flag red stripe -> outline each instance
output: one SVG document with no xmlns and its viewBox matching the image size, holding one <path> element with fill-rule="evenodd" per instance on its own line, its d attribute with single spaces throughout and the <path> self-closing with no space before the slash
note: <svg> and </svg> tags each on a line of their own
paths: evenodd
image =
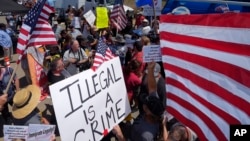
<svg viewBox="0 0 250 141">
<path fill-rule="evenodd" d="M 250 45 L 238 44 L 230 42 L 226 42 L 213 40 L 200 38 L 182 35 L 175 34 L 168 32 L 163 31 L 160 35 L 161 40 L 166 40 L 179 43 L 190 44 L 195 46 L 199 46 L 201 48 L 205 48 L 212 49 L 225 52 L 241 55 L 245 55 L 250 56 L 250 50 L 249 52 Z M 234 47 L 237 46 L 237 48 Z"/>
<path fill-rule="evenodd" d="M 20 30 L 20 34 L 21 33 L 27 36 L 29 35 L 29 31 L 25 30 L 27 29 L 21 28 Z"/>
<path fill-rule="evenodd" d="M 46 44 L 45 43 L 45 42 L 41 42 L 37 41 L 35 42 L 29 43 L 28 46 L 36 46 L 41 45 L 53 45 L 58 44 L 56 42 L 52 41 L 47 41 L 46 40 Z"/>
<path fill-rule="evenodd" d="M 217 138 L 220 141 L 226 141 L 227 139 L 223 133 L 215 123 L 210 118 L 197 108 L 191 104 L 184 100 L 180 98 L 173 94 L 169 93 L 168 94 L 168 99 L 172 99 L 174 101 L 178 103 L 181 103 L 183 107 L 187 108 L 188 109 L 197 115 L 199 115 L 199 117 L 203 120 L 206 125 L 212 129 L 214 130 L 211 130 Z"/>
<path fill-rule="evenodd" d="M 48 27 L 38 27 L 34 28 L 34 31 L 32 32 L 37 31 L 46 31 L 44 32 L 48 31 L 52 31 L 52 29 Z"/>
<path fill-rule="evenodd" d="M 22 44 L 20 45 L 25 45 L 27 42 L 28 41 L 21 38 L 19 38 L 18 41 L 18 43 Z M 17 49 L 18 49 L 18 48 L 17 47 Z"/>
<path fill-rule="evenodd" d="M 194 25 L 208 26 L 209 29 L 209 26 L 228 27 L 243 28 L 250 28 L 250 18 L 246 18 L 246 17 L 250 17 L 250 14 L 248 13 L 241 13 L 237 15 L 237 20 L 234 20 L 231 18 L 228 17 L 232 17 L 231 13 L 226 13 L 228 14 L 209 14 L 205 16 L 204 14 L 199 15 L 197 14 L 193 15 L 189 15 L 187 19 L 186 17 L 188 16 L 184 15 L 178 15 L 178 17 L 177 19 L 175 15 L 171 16 L 172 15 L 165 16 L 161 16 L 161 22 L 170 23 L 172 23 Z M 238 22 L 240 21 L 245 21 L 243 22 Z"/>
<path fill-rule="evenodd" d="M 234 95 L 229 91 L 223 88 L 212 82 L 202 78 L 196 75 L 191 72 L 181 68 L 174 66 L 170 64 L 164 63 L 164 67 L 173 72 L 174 72 L 179 75 L 190 80 L 197 85 L 202 88 L 213 93 L 237 107 L 246 113 L 250 116 L 249 104 L 248 100 L 244 99 L 241 98 Z"/>
<path fill-rule="evenodd" d="M 30 37 L 33 38 L 37 38 L 37 40 L 41 39 L 42 38 L 47 38 L 51 39 L 55 38 L 55 35 L 51 34 L 53 35 L 49 34 L 34 34 Z"/>
<path fill-rule="evenodd" d="M 199 135 L 199 139 L 202 141 L 208 141 L 208 140 L 205 135 L 202 131 L 199 125 L 197 125 L 197 123 L 193 121 L 191 120 L 193 119 L 189 119 L 182 115 L 184 114 L 181 113 L 177 110 L 169 106 L 168 105 L 167 110 L 168 112 L 173 114 L 174 116 L 175 114 L 175 118 L 176 118 L 187 126 L 190 127 L 192 127 L 192 131 L 193 129 L 196 133 L 197 134 Z"/>
<path fill-rule="evenodd" d="M 209 69 L 220 73 L 226 75 L 231 78 L 240 83 L 248 87 L 250 87 L 250 71 L 247 70 L 234 65 L 230 64 L 217 60 L 197 55 L 179 51 L 164 47 L 163 49 L 162 47 L 162 53 L 166 55 L 173 56 L 199 65 Z M 238 74 L 240 72 L 241 74 L 241 78 L 240 76 L 234 74 Z M 206 63 L 209 61 L 211 63 Z M 228 71 L 229 70 L 231 71 Z"/>
<path fill-rule="evenodd" d="M 166 80 L 166 84 L 174 85 L 174 86 L 179 88 L 180 89 L 184 91 L 192 97 L 201 103 L 201 104 L 210 109 L 216 114 L 222 118 L 228 123 L 235 124 L 240 124 L 240 121 L 235 118 L 226 112 L 220 109 L 214 105 L 207 101 L 202 98 L 196 94 L 191 91 L 181 83 L 178 81 L 169 77 L 167 77 Z M 164 63 L 164 67 L 167 67 L 166 63 L 165 65 Z"/>
</svg>

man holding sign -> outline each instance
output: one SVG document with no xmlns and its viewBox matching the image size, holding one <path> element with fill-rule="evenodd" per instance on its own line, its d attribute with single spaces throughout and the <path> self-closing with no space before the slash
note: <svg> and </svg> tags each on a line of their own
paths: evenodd
<svg viewBox="0 0 250 141">
<path fill-rule="evenodd" d="M 134 141 L 153 140 L 159 140 L 156 138 L 160 138 L 162 137 L 158 135 L 166 135 L 166 127 L 162 117 L 163 114 L 165 109 L 157 93 L 157 88 L 156 81 L 154 77 L 154 74 L 155 62 L 152 62 L 148 63 L 148 91 L 149 89 L 148 95 L 144 98 L 143 99 L 143 107 L 144 113 L 139 115 L 137 119 L 135 119 L 134 124 L 130 126 L 127 125 L 123 126 L 115 126 L 113 130 L 114 135 L 115 134 L 119 141 L 125 141 L 129 139 L 130 140 Z"/>
</svg>

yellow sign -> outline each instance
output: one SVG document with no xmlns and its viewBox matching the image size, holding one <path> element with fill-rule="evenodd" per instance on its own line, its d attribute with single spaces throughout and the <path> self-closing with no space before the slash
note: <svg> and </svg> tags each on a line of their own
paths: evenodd
<svg viewBox="0 0 250 141">
<path fill-rule="evenodd" d="M 107 28 L 109 26 L 108 22 L 109 24 L 108 11 L 106 7 L 97 7 L 96 10 L 97 17 L 96 22 L 96 26 L 98 29 L 103 28 Z"/>
</svg>

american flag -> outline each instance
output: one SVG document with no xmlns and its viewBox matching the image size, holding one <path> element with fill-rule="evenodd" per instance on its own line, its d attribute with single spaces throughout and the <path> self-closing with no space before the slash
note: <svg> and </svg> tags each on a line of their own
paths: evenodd
<svg viewBox="0 0 250 141">
<path fill-rule="evenodd" d="M 54 12 L 53 8 L 46 4 L 45 5 L 46 0 L 39 0 L 33 8 L 29 11 L 25 20 L 20 30 L 20 32 L 18 40 L 17 48 L 16 52 L 20 55 L 19 56 L 18 64 L 20 60 L 26 49 L 26 47 L 33 46 L 42 45 L 53 44 L 57 44 L 56 38 L 51 26 L 48 22 L 48 21 L 50 14 Z"/>
<path fill-rule="evenodd" d="M 250 14 L 242 13 L 230 13 L 226 14 L 196 15 L 167 15 L 161 16 L 160 32 L 161 46 L 163 57 L 163 63 L 166 76 L 167 102 L 167 111 L 183 123 L 195 131 L 201 141 L 224 141 L 229 140 L 230 134 L 229 129 L 231 124 L 250 124 L 250 62 L 250 18 Z M 232 22 L 234 21 L 242 21 L 240 22 Z"/>
<path fill-rule="evenodd" d="M 95 54 L 95 56 L 93 64 L 92 69 L 95 70 L 104 62 L 110 60 L 115 57 L 112 53 L 110 49 L 106 44 L 102 38 L 101 36 L 98 41 L 97 50 Z"/>
<path fill-rule="evenodd" d="M 125 28 L 127 23 L 127 20 L 125 11 L 123 6 L 123 2 L 122 1 L 124 0 L 116 0 L 115 3 L 115 4 L 111 12 L 110 16 L 110 20 L 113 25 L 119 30 L 121 30 Z"/>
</svg>

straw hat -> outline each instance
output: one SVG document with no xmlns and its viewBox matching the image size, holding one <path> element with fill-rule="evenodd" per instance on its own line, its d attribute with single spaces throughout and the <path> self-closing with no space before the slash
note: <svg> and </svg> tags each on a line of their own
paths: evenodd
<svg viewBox="0 0 250 141">
<path fill-rule="evenodd" d="M 25 117 L 31 113 L 37 106 L 38 105 L 41 93 L 40 88 L 38 86 L 34 85 L 30 85 L 18 91 L 17 92 L 14 97 L 13 100 L 12 114 L 14 118 L 19 119 L 21 119 Z"/>
</svg>

